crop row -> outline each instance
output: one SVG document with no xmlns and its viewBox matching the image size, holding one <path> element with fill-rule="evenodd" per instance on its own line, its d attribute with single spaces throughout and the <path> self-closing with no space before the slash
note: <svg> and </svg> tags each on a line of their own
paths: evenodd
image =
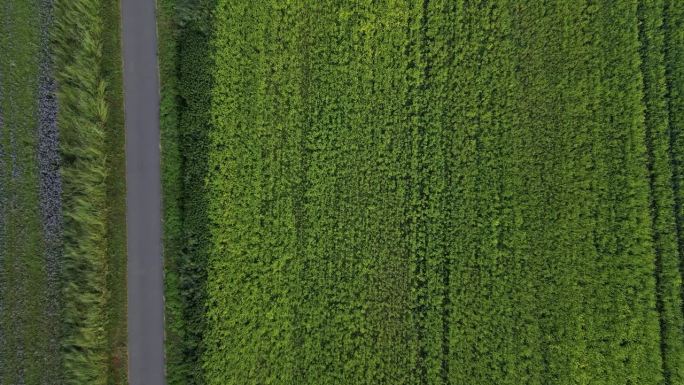
<svg viewBox="0 0 684 385">
<path fill-rule="evenodd" d="M 644 85 L 645 120 L 648 150 L 654 242 L 656 255 L 657 305 L 660 314 L 661 344 L 665 384 L 674 384 L 684 382 L 684 367 L 680 364 L 684 359 L 684 323 L 682 310 L 682 277 L 679 269 L 682 259 L 678 245 L 678 235 L 676 229 L 677 220 L 675 194 L 676 190 L 673 188 L 672 145 L 671 127 L 668 114 L 667 86 L 666 71 L 664 2 L 642 2 L 639 7 L 643 81 Z"/>
<path fill-rule="evenodd" d="M 668 120 L 669 130 L 665 130 L 671 139 L 669 149 L 672 165 L 672 185 L 674 189 L 675 225 L 680 260 L 684 258 L 684 67 L 681 63 L 684 63 L 684 11 L 676 1 L 666 0 L 663 14 L 664 44 L 667 108 L 668 106 Z M 680 261 L 680 270 L 682 265 Z"/>
</svg>

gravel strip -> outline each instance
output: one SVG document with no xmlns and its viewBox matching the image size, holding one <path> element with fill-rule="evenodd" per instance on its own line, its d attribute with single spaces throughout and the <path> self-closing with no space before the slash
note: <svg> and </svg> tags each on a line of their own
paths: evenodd
<svg viewBox="0 0 684 385">
<path fill-rule="evenodd" d="M 39 187 L 40 205 L 45 247 L 45 265 L 47 278 L 46 309 L 46 325 L 49 329 L 48 362 L 44 371 L 43 384 L 58 383 L 60 377 L 56 374 L 62 372 L 59 368 L 60 344 L 60 319 L 61 287 L 59 278 L 62 240 L 61 193 L 62 189 L 60 171 L 59 135 L 57 124 L 57 115 L 56 84 L 53 77 L 53 62 L 50 47 L 50 30 L 53 23 L 53 0 L 41 0 L 40 7 L 40 45 L 40 75 L 38 87 L 38 160 L 40 176 Z"/>
<path fill-rule="evenodd" d="M 2 74 L 0 71 L 0 318 L 4 312 L 4 300 L 3 302 L 4 289 L 3 284 L 6 280 L 4 274 L 4 259 L 5 237 L 5 210 L 7 206 L 4 178 L 5 172 L 5 152 L 2 139 L 4 135 L 4 123 L 2 106 L 3 100 L 3 83 Z M 2 352 L 1 346 L 5 346 L 4 330 L 1 319 L 0 320 L 0 352 Z M 0 360 L 0 374 L 4 373 L 4 367 L 3 360 Z M 2 29 L 0 29 L 0 33 L 2 33 Z"/>
</svg>

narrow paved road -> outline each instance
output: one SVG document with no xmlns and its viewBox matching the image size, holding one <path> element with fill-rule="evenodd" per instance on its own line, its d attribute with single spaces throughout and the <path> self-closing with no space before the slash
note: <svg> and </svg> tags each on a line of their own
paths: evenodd
<svg viewBox="0 0 684 385">
<path fill-rule="evenodd" d="M 126 146 L 127 204 L 128 266 L 128 315 L 129 381 L 131 385 L 164 385 L 164 318 L 161 234 L 161 188 L 160 173 L 159 90 L 156 25 L 156 0 L 122 0 L 122 19 Z"/>
</svg>

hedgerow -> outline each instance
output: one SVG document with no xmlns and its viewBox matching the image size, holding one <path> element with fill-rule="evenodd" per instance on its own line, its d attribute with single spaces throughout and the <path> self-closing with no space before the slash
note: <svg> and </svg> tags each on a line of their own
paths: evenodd
<svg viewBox="0 0 684 385">
<path fill-rule="evenodd" d="M 160 3 L 160 41 L 162 97 L 161 118 L 164 200 L 164 230 L 167 339 L 167 381 L 172 384 L 203 384 L 203 376 L 199 362 L 202 350 L 202 338 L 204 329 L 206 265 L 206 252 L 209 242 L 205 192 L 205 177 L 207 172 L 209 112 L 212 77 L 209 39 L 211 35 L 209 13 L 213 8 L 213 0 L 169 0 Z"/>
</svg>

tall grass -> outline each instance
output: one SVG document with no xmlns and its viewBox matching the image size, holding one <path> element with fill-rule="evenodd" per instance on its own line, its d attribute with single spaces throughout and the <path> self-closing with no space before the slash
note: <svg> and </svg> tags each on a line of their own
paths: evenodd
<svg viewBox="0 0 684 385">
<path fill-rule="evenodd" d="M 106 289 L 107 259 L 106 220 L 107 216 L 106 191 L 105 123 L 108 117 L 108 106 L 105 98 L 107 85 L 102 75 L 102 34 L 101 3 L 96 0 L 57 0 L 54 39 L 57 72 L 59 113 L 58 122 L 60 128 L 63 163 L 62 173 L 64 184 L 64 258 L 62 267 L 64 306 L 63 315 L 64 329 L 62 346 L 65 384 L 105 384 L 107 380 L 107 361 L 106 308 L 108 293 Z"/>
</svg>

